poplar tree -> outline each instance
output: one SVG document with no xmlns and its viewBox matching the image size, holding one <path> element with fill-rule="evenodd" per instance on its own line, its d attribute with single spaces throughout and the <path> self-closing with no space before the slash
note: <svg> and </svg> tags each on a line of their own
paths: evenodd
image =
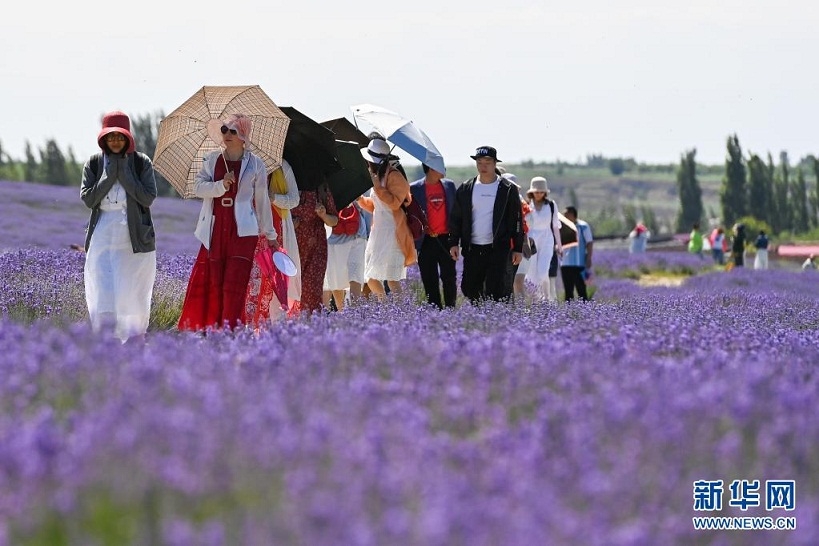
<svg viewBox="0 0 819 546">
<path fill-rule="evenodd" d="M 756 219 L 770 224 L 770 220 L 771 204 L 768 200 L 770 192 L 769 187 L 772 182 L 769 177 L 769 172 L 761 158 L 757 155 L 753 154 L 748 163 L 749 202 L 748 213 Z"/>
<path fill-rule="evenodd" d="M 69 178 L 66 166 L 66 159 L 54 139 L 47 140 L 45 149 L 40 149 L 40 154 L 42 166 L 41 170 L 42 182 L 50 184 L 65 186 L 73 183 Z"/>
<path fill-rule="evenodd" d="M 779 169 L 775 171 L 773 180 L 775 217 L 772 218 L 771 227 L 777 233 L 793 230 L 793 212 L 791 208 L 790 189 L 790 182 L 789 178 L 790 170 L 787 152 L 781 152 Z"/>
<path fill-rule="evenodd" d="M 132 117 L 131 122 L 136 149 L 152 158 L 156 150 L 156 146 L 158 137 L 159 123 L 164 117 L 164 113 L 160 111 L 153 114 L 148 114 Z M 163 196 L 173 196 L 178 194 L 170 184 L 159 172 L 154 171 L 158 195 Z"/>
<path fill-rule="evenodd" d="M 702 191 L 696 175 L 696 149 L 692 149 L 682 156 L 677 172 L 677 184 L 681 207 L 677 219 L 676 232 L 681 233 L 689 231 L 695 222 L 701 222 L 703 213 Z"/>
<path fill-rule="evenodd" d="M 797 169 L 797 175 L 791 191 L 790 207 L 793 212 L 793 224 L 792 228 L 794 233 L 806 233 L 810 228 L 808 205 L 807 185 L 803 171 L 801 167 Z"/>
<path fill-rule="evenodd" d="M 727 155 L 723 183 L 720 193 L 720 200 L 722 209 L 723 225 L 730 226 L 747 214 L 746 167 L 737 135 L 728 137 L 727 144 Z"/>
<path fill-rule="evenodd" d="M 26 159 L 24 167 L 24 180 L 31 182 L 40 182 L 39 173 L 39 164 L 34 156 L 30 143 L 26 140 L 25 147 L 25 155 Z"/>
<path fill-rule="evenodd" d="M 816 181 L 815 186 L 810 198 L 810 213 L 809 215 L 811 228 L 819 227 L 819 160 L 814 156 L 809 156 L 814 175 Z"/>
</svg>

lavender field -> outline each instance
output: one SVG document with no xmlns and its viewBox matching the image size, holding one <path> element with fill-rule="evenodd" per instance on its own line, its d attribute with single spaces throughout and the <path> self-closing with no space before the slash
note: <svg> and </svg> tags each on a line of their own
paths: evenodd
<svg viewBox="0 0 819 546">
<path fill-rule="evenodd" d="M 593 303 L 469 306 L 441 312 L 417 304 L 417 271 L 412 270 L 405 294 L 385 305 L 360 304 L 336 313 L 296 319 L 262 331 L 196 335 L 173 330 L 196 246 L 190 242 L 197 204 L 176 199 L 157 207 L 159 259 L 151 326 L 146 345 L 130 344 L 92 333 L 86 323 L 82 282 L 83 255 L 66 247 L 82 238 L 85 210 L 62 206 L 31 219 L 1 182 L 4 231 L 0 260 L 0 546 L 119 545 L 814 545 L 819 535 L 819 276 L 780 267 L 765 271 L 714 269 L 709 261 L 675 251 L 651 252 L 636 259 L 620 251 L 598 251 Z M 692 518 L 702 516 L 793 517 L 796 530 L 694 530 Z M 765 507 L 765 480 L 794 481 L 794 510 Z M 695 511 L 695 481 L 724 482 L 721 510 Z M 729 485 L 735 480 L 760 481 L 759 506 L 733 507 Z M 76 196 L 75 188 L 46 188 L 50 195 L 66 190 L 64 204 Z M 41 203 L 35 189 L 13 188 Z M 49 221 L 64 226 L 61 233 L 48 234 Z M 170 211 L 161 231 L 159 209 Z"/>
</svg>

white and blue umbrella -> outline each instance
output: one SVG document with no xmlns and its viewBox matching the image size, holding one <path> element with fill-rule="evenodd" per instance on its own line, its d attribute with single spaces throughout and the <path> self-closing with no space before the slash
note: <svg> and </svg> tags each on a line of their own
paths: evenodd
<svg viewBox="0 0 819 546">
<path fill-rule="evenodd" d="M 363 104 L 351 107 L 355 119 L 364 121 L 396 146 L 431 168 L 443 174 L 447 171 L 442 155 L 425 133 L 415 125 L 413 121 L 385 108 L 370 104 Z"/>
</svg>

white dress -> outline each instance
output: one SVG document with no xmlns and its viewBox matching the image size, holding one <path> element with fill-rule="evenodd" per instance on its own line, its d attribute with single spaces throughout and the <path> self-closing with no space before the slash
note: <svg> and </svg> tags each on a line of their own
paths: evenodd
<svg viewBox="0 0 819 546">
<path fill-rule="evenodd" d="M 396 281 L 406 279 L 406 269 L 404 265 L 405 257 L 398 244 L 395 222 L 392 210 L 378 198 L 374 191 L 372 197 L 374 208 L 371 232 L 366 246 L 365 255 L 364 278 L 369 279 Z"/>
<path fill-rule="evenodd" d="M 282 244 L 288 255 L 296 265 L 297 271 L 296 275 L 288 278 L 288 307 L 292 306 L 295 301 L 300 301 L 302 288 L 300 256 L 292 214 L 288 214 L 282 221 Z M 287 161 L 283 161 L 282 168 L 287 185 L 287 194 L 275 194 L 271 189 L 270 198 L 273 204 L 282 209 L 290 210 L 299 205 L 300 197 L 297 181 L 290 165 Z"/>
<path fill-rule="evenodd" d="M 531 211 L 526 218 L 529 229 L 528 236 L 534 239 L 537 252 L 530 258 L 526 275 L 526 279 L 537 286 L 548 280 L 548 274 L 555 246 L 554 223 L 559 222 L 557 215 L 557 208 L 556 203 L 554 217 L 548 203 L 544 203 L 539 210 L 533 206 Z"/>
<path fill-rule="evenodd" d="M 87 250 L 84 272 L 84 281 L 87 304 L 92 327 L 97 331 L 104 327 L 114 326 L 115 335 L 124 342 L 130 337 L 144 334 L 148 329 L 153 286 L 156 274 L 156 252 L 134 253 L 132 247 L 126 219 L 126 192 L 117 181 L 100 204 L 101 213 Z"/>
</svg>

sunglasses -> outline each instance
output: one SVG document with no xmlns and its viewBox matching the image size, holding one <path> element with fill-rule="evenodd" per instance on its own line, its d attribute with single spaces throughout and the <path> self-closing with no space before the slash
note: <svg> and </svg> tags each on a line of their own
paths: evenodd
<svg viewBox="0 0 819 546">
<path fill-rule="evenodd" d="M 226 126 L 225 125 L 221 126 L 220 130 L 223 135 L 228 133 L 228 131 L 233 135 L 237 135 L 237 130 L 235 129 L 230 129 Z"/>
</svg>

